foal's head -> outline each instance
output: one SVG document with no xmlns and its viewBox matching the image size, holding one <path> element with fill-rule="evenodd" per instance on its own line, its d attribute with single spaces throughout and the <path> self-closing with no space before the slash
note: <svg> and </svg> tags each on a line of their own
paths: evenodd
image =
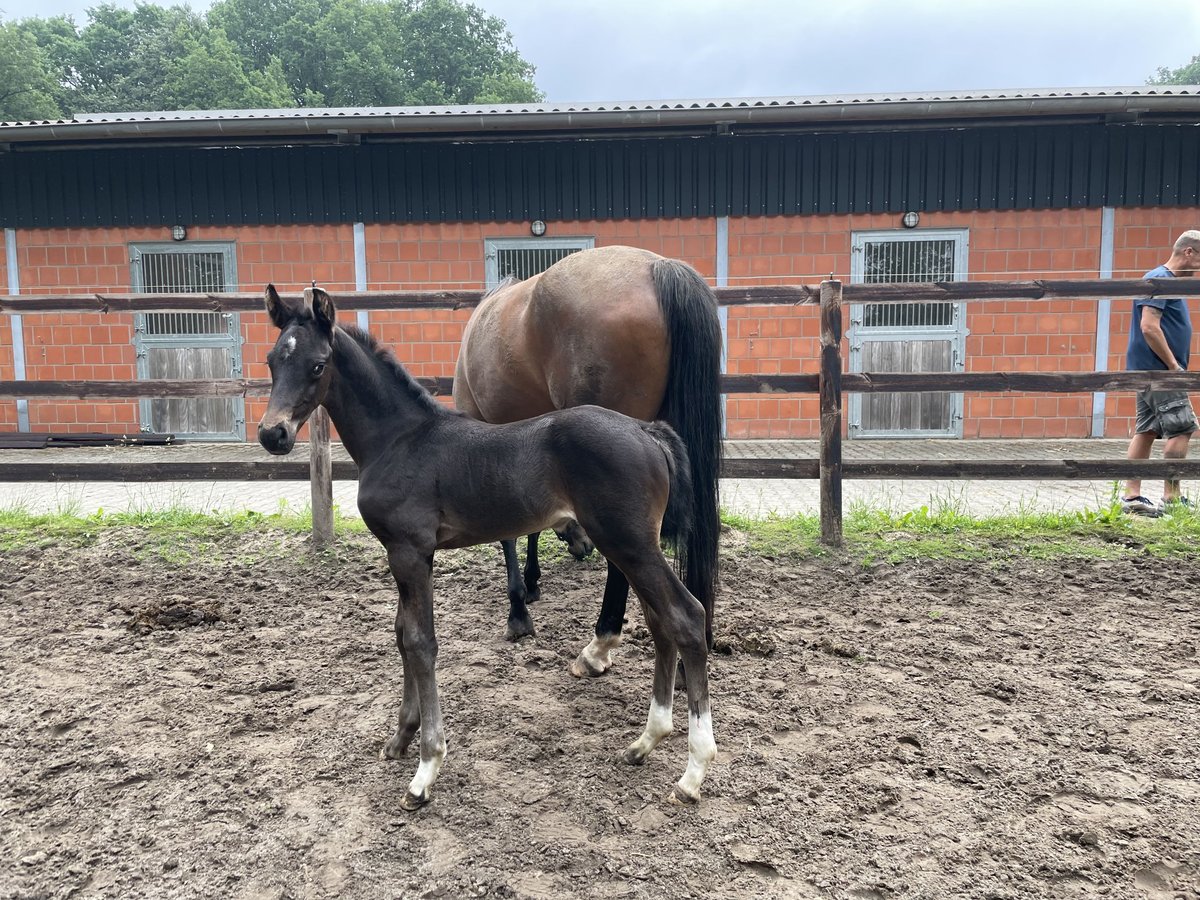
<svg viewBox="0 0 1200 900">
<path fill-rule="evenodd" d="M 325 397 L 332 373 L 333 336 L 336 311 L 332 300 L 326 292 L 316 287 L 305 289 L 303 300 L 286 300 L 277 293 L 273 285 L 268 285 L 265 294 L 266 309 L 272 321 L 280 330 L 280 335 L 267 358 L 272 377 L 272 387 L 267 410 L 259 424 L 258 435 L 260 444 L 272 454 L 285 455 L 292 449 L 299 429 Z"/>
</svg>

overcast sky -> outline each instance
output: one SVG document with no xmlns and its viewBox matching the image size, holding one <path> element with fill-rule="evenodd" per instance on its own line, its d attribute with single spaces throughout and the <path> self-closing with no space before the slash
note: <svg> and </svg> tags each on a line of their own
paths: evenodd
<svg viewBox="0 0 1200 900">
<path fill-rule="evenodd" d="M 551 101 L 647 100 L 1060 87 L 1141 86 L 1161 66 L 1179 69 L 1200 53 L 1200 4 L 1194 0 L 1090 0 L 990 0 L 667 0 L 477 0 L 476 4 L 507 22 L 520 54 L 537 67 L 536 82 Z M 82 25 L 93 0 L 0 0 L 4 19 L 69 13 Z M 207 1 L 188 3 L 196 10 L 207 9 Z M 122 6 L 133 6 L 133 0 L 116 0 Z"/>
</svg>

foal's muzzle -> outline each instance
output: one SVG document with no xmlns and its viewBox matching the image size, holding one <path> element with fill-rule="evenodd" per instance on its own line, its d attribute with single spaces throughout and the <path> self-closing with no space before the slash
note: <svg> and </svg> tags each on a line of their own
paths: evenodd
<svg viewBox="0 0 1200 900">
<path fill-rule="evenodd" d="M 258 430 L 258 439 L 261 446 L 274 455 L 284 455 L 290 452 L 294 446 L 296 435 L 295 431 L 289 428 L 285 422 L 280 422 L 270 426 L 260 423 Z"/>
</svg>

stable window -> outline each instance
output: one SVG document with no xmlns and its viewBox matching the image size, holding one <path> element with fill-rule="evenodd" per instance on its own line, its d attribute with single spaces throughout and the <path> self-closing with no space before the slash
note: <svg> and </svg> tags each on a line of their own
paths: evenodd
<svg viewBox="0 0 1200 900">
<path fill-rule="evenodd" d="M 525 238 L 521 239 L 490 239 L 485 242 L 485 272 L 488 289 L 494 288 L 510 275 L 516 280 L 523 280 L 544 271 L 554 263 L 580 250 L 594 247 L 594 238 L 547 239 L 543 238 Z"/>
<path fill-rule="evenodd" d="M 138 379 L 214 380 L 242 377 L 240 317 L 229 312 L 143 312 L 135 315 L 135 343 Z M 138 244 L 131 247 L 132 286 L 136 292 L 161 293 L 218 293 L 236 290 L 235 255 L 232 243 L 192 243 L 186 244 Z M 172 434 L 181 439 L 212 440 L 243 440 L 245 436 L 244 400 L 240 398 L 141 399 L 141 431 Z"/>
</svg>

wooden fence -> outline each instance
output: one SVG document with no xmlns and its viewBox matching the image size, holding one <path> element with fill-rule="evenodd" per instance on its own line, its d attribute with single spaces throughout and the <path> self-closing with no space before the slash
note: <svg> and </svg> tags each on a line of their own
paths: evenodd
<svg viewBox="0 0 1200 900">
<path fill-rule="evenodd" d="M 842 542 L 842 481 L 847 478 L 904 479 L 1025 479 L 1036 480 L 1200 477 L 1200 460 L 1057 460 L 1053 461 L 907 460 L 842 461 L 842 407 L 845 393 L 955 391 L 982 392 L 1028 391 L 1049 392 L 1133 391 L 1144 388 L 1200 391 L 1200 372 L 1003 373 L 844 373 L 842 354 L 842 308 L 845 303 L 886 303 L 1125 298 L 1137 296 L 1200 297 L 1200 278 L 1168 279 L 999 282 L 963 282 L 857 285 L 828 280 L 819 286 L 783 286 L 716 289 L 723 306 L 820 305 L 821 344 L 819 373 L 806 375 L 742 375 L 722 377 L 723 393 L 818 393 L 820 400 L 820 450 L 818 459 L 724 459 L 723 478 L 820 478 L 821 537 L 827 545 Z M 0 450 L 0 482 L 66 481 L 310 480 L 313 487 L 314 541 L 320 546 L 332 537 L 332 481 L 357 479 L 354 463 L 330 460 L 328 423 L 322 411 L 310 424 L 310 463 L 258 462 L 6 463 Z M 0 381 L 0 399 L 104 399 L 264 396 L 270 392 L 269 379 L 230 379 L 213 381 Z M 240 292 L 216 294 L 114 294 L 0 297 L 0 314 L 96 313 L 164 311 L 261 312 L 262 294 Z M 481 291 L 349 292 L 337 295 L 340 310 L 461 309 L 477 305 Z M 448 394 L 453 384 L 450 378 L 417 379 L 434 394 Z"/>
</svg>

